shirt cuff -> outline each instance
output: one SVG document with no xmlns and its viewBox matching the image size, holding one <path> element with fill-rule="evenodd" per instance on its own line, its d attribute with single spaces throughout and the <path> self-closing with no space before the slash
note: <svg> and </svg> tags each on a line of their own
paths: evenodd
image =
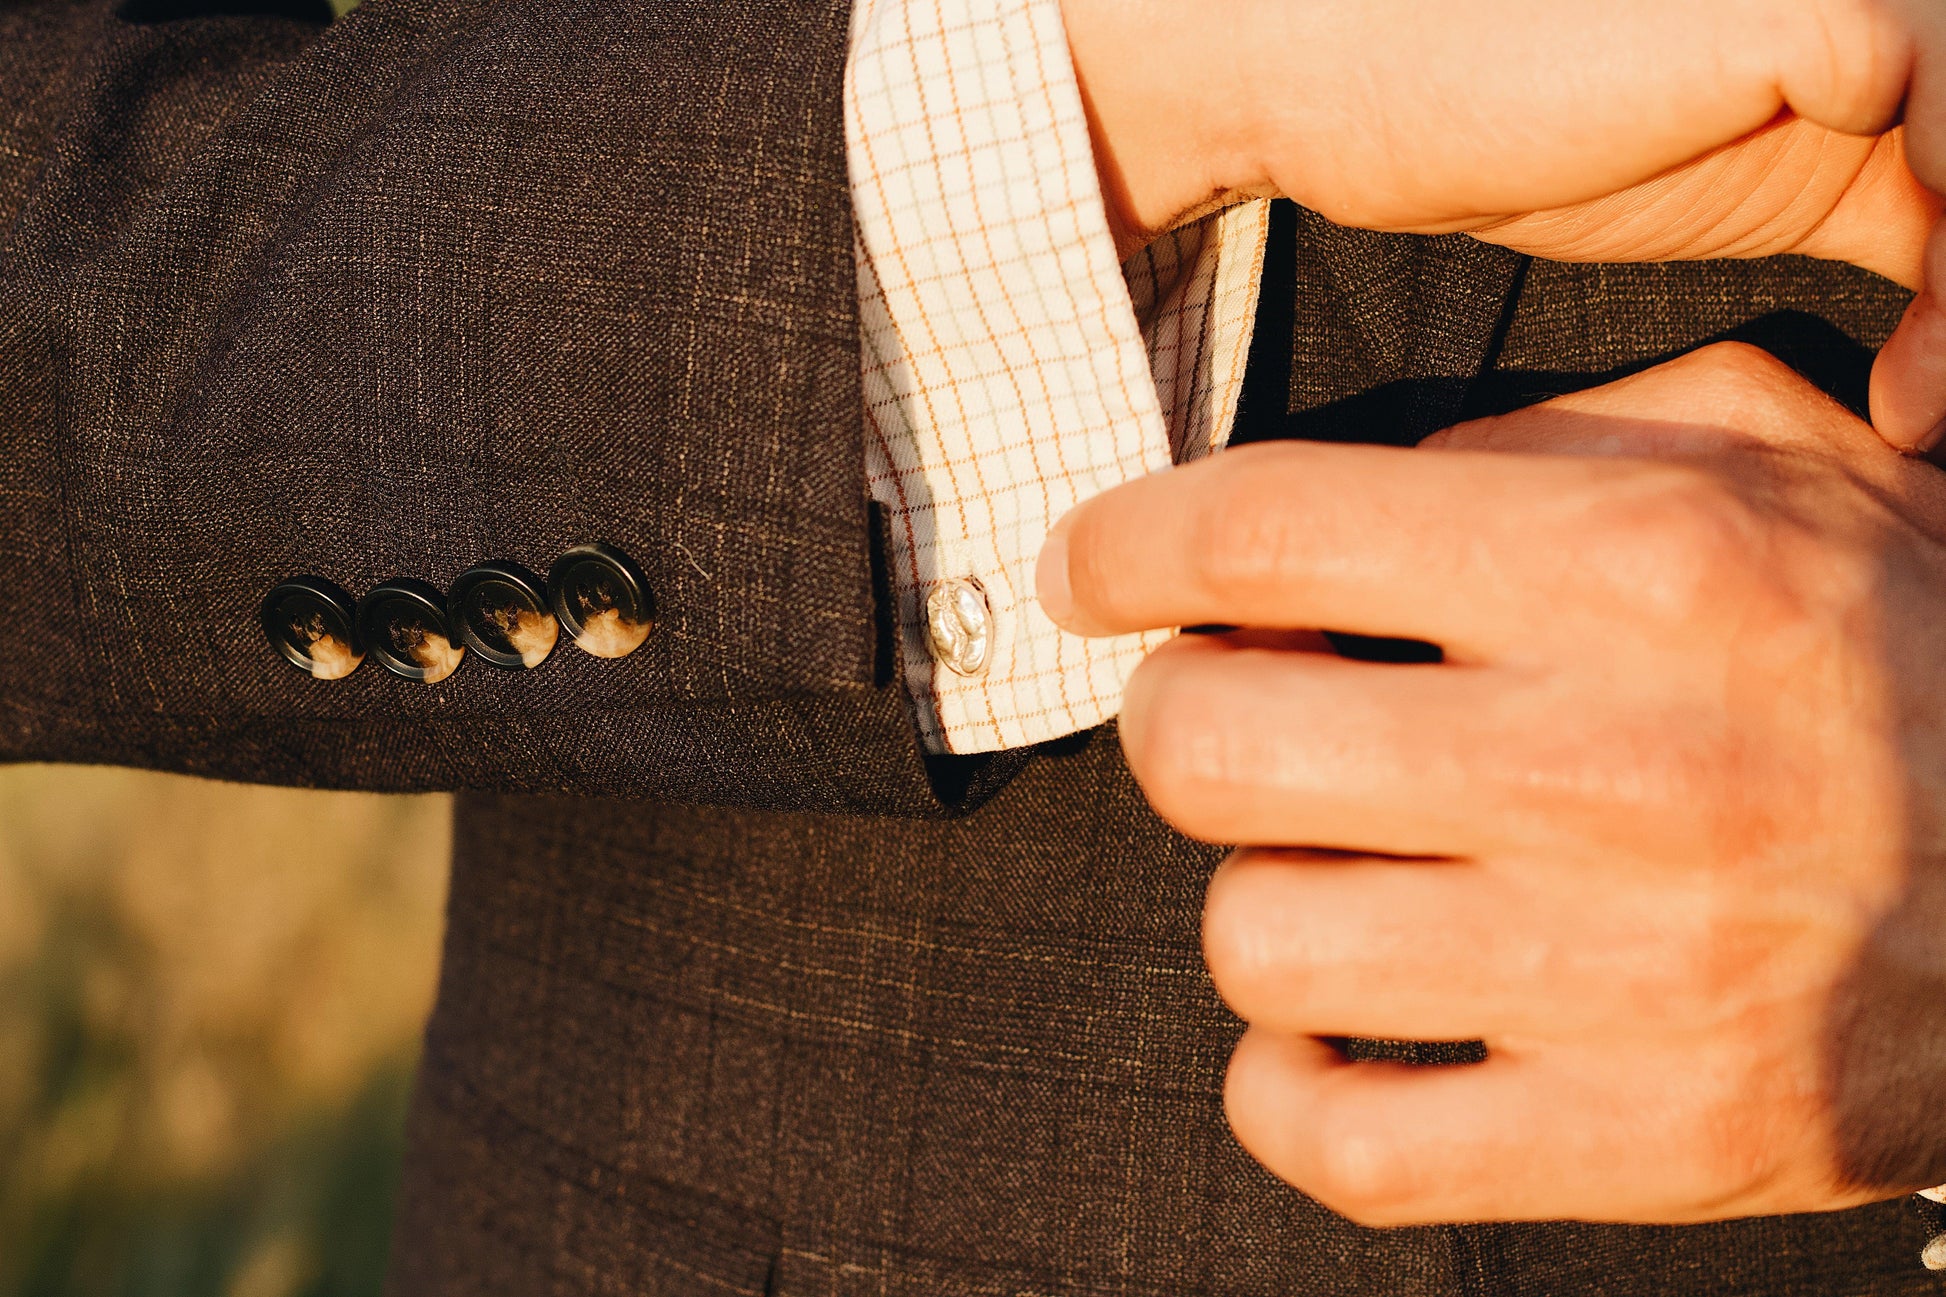
<svg viewBox="0 0 1946 1297">
<path fill-rule="evenodd" d="M 888 508 L 903 671 L 923 741 L 935 751 L 976 752 L 1043 742 L 1112 718 L 1130 672 L 1168 632 L 1090 640 L 1064 634 L 1044 615 L 1033 592 L 1034 560 L 1052 523 L 1081 500 L 1219 444 L 1228 430 L 1248 348 L 1265 220 L 1261 202 L 1230 210 L 1166 238 L 1124 271 L 1116 257 L 1057 0 L 859 0 L 845 86 L 861 317 L 866 459 L 873 496 Z M 954 653 L 927 636 L 929 602 L 960 635 Z"/>
</svg>

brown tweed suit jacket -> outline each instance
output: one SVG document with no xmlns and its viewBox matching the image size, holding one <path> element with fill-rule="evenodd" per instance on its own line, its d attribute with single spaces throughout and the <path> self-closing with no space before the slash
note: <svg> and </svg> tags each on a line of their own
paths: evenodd
<svg viewBox="0 0 1946 1297">
<path fill-rule="evenodd" d="M 1199 965 L 1196 911 L 1216 850 L 1180 839 L 1148 813 L 1107 732 L 998 758 L 924 759 L 888 654 L 888 614 L 861 462 L 854 289 L 839 97 L 847 17 L 843 0 L 374 0 L 333 26 L 298 0 L 0 0 L 0 577 L 15 609 L 0 657 L 0 758 L 130 763 L 262 782 L 470 792 L 462 798 L 444 977 L 417 1097 L 393 1273 L 400 1294 L 769 1294 L 773 1297 L 1289 1297 L 1300 1294 L 1932 1293 L 1914 1258 L 1925 1231 L 1899 1207 L 1681 1229 L 1528 1226 L 1366 1231 L 1334 1217 L 1254 1168 L 1223 1130 L 1218 1079 L 1235 1032 Z M 1244 434 L 1410 441 L 1463 414 L 1512 407 L 1732 331 L 1765 344 L 1856 404 L 1867 359 L 1901 301 L 1864 275 L 1811 265 L 1561 270 L 1457 241 L 1359 236 L 1285 209 L 1271 253 Z M 400 573 L 442 583 L 481 558 L 547 559 L 594 536 L 634 553 L 656 591 L 661 623 L 646 649 L 616 664 L 565 651 L 533 673 L 468 669 L 433 687 L 366 670 L 331 684 L 294 674 L 263 645 L 255 605 L 283 577 L 316 571 L 356 591 Z M 1429 1062 L 1437 1051 L 1366 1045 Z"/>
</svg>

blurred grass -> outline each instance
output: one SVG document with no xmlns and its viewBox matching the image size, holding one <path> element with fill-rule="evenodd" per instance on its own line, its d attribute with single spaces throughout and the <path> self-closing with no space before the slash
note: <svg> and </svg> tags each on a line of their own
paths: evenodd
<svg viewBox="0 0 1946 1297">
<path fill-rule="evenodd" d="M 421 1026 L 432 995 L 450 836 L 448 801 L 236 787 L 126 770 L 0 766 L 0 1297 L 376 1297 L 383 1281 L 406 1100 Z M 359 0 L 330 0 L 340 17 Z"/>
<path fill-rule="evenodd" d="M 0 770 L 0 1297 L 371 1297 L 382 1278 L 407 1085 L 434 979 L 449 839 L 447 801 L 245 788 L 121 770 L 27 767 Z"/>
</svg>

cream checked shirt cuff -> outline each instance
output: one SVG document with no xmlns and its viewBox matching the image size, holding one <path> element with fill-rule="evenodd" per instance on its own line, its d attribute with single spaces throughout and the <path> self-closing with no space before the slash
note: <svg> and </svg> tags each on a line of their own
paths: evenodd
<svg viewBox="0 0 1946 1297">
<path fill-rule="evenodd" d="M 1112 486 L 1221 447 L 1234 419 L 1254 318 L 1267 208 L 1261 201 L 1231 208 L 1167 236 L 1124 268 L 1116 260 L 1057 0 L 856 0 L 845 100 L 861 313 L 866 455 L 872 495 L 889 510 L 903 670 L 927 747 L 964 754 L 1038 743 L 1098 724 L 1116 714 L 1128 674 L 1166 632 L 1089 641 L 1058 631 L 1034 598 L 1034 563 L 1047 530 L 1073 505 Z M 929 600 L 963 631 L 959 653 L 937 651 L 926 632 Z"/>
</svg>

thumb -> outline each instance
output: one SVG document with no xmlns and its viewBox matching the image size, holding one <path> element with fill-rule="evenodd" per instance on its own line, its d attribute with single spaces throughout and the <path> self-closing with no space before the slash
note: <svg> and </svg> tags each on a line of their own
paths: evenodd
<svg viewBox="0 0 1946 1297">
<path fill-rule="evenodd" d="M 1946 288 L 1946 221 L 1935 226 L 1925 251 L 1924 287 L 1876 359 L 1871 381 L 1870 404 L 1874 426 L 1889 443 L 1905 452 L 1924 453 L 1935 449 L 1946 436 L 1946 302 L 1940 295 Z"/>
</svg>

